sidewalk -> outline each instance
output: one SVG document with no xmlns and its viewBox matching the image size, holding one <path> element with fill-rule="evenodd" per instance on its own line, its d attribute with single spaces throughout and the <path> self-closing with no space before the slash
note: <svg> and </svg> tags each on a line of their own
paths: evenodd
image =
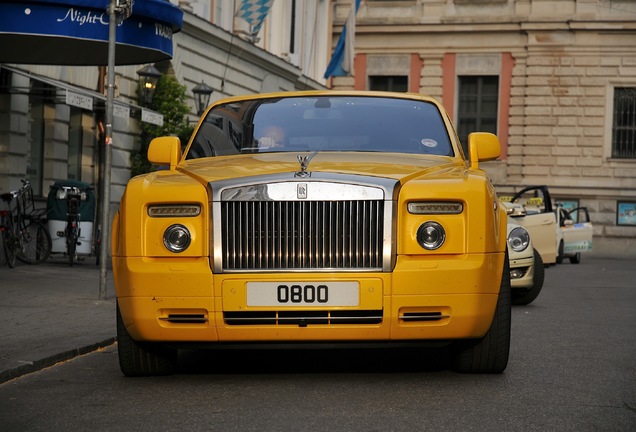
<svg viewBox="0 0 636 432">
<path fill-rule="evenodd" d="M 112 273 L 109 268 L 106 300 L 99 300 L 99 268 L 92 257 L 70 267 L 67 260 L 60 257 L 52 257 L 47 263 L 33 266 L 17 263 L 16 268 L 10 269 L 0 259 L 0 384 L 16 377 L 48 367 L 54 364 L 114 343 L 116 339 L 115 296 Z M 584 279 L 604 278 L 605 284 L 619 286 L 632 286 L 636 272 L 633 259 L 625 260 L 585 256 L 581 265 L 564 264 L 548 269 L 545 288 L 554 284 L 560 274 L 570 277 L 573 272 L 585 273 Z"/>
<path fill-rule="evenodd" d="M 114 343 L 116 336 L 115 309 L 115 296 L 112 274 L 109 268 L 106 300 L 99 300 L 99 267 L 93 258 L 87 258 L 71 267 L 61 255 L 51 257 L 46 263 L 39 265 L 26 265 L 18 261 L 13 269 L 7 267 L 4 261 L 0 259 L 0 383 Z"/>
</svg>

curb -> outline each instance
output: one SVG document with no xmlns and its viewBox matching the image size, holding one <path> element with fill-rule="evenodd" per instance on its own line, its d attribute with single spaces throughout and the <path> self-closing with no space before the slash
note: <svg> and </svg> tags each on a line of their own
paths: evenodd
<svg viewBox="0 0 636 432">
<path fill-rule="evenodd" d="M 112 337 L 97 343 L 73 349 L 60 353 L 32 362 L 26 363 L 17 367 L 0 372 L 0 385 L 14 379 L 43 369 L 54 365 L 60 362 L 67 361 L 79 356 L 83 355 L 114 344 L 116 341 L 116 337 Z"/>
</svg>

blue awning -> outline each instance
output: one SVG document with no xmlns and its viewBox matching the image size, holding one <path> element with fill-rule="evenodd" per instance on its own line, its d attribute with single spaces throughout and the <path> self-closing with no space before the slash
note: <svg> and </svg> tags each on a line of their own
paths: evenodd
<svg viewBox="0 0 636 432">
<path fill-rule="evenodd" d="M 68 65 L 108 65 L 109 16 L 107 11 L 110 0 L 51 0 L 15 1 L 0 0 L 0 63 Z M 182 28 L 183 12 L 168 1 L 158 0 L 134 0 L 132 14 L 117 27 L 115 61 L 117 65 L 150 63 L 172 58 L 173 52 L 172 36 Z"/>
</svg>

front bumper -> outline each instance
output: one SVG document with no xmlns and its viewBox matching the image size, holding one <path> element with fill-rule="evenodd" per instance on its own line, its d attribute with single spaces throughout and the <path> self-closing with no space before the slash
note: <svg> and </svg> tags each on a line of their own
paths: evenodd
<svg viewBox="0 0 636 432">
<path fill-rule="evenodd" d="M 245 273 L 211 274 L 208 258 L 187 259 L 113 258 L 114 277 L 120 311 L 128 332 L 136 341 L 173 342 L 329 342 L 352 341 L 443 340 L 482 337 L 490 327 L 498 297 L 504 253 L 467 255 L 429 259 L 421 257 L 399 257 L 392 273 Z M 320 307 L 266 306 L 247 306 L 247 282 L 276 282 L 356 282 L 359 287 L 359 301 L 357 306 Z"/>
<path fill-rule="evenodd" d="M 533 286 L 534 282 L 534 259 L 531 255 L 531 257 L 515 259 L 510 259 L 511 283 L 511 288 L 529 288 Z"/>
</svg>

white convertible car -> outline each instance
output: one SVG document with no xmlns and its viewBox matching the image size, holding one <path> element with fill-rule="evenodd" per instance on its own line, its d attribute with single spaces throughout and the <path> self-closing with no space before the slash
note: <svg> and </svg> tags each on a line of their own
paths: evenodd
<svg viewBox="0 0 636 432">
<path fill-rule="evenodd" d="M 593 228 L 587 208 L 583 207 L 567 210 L 560 206 L 553 203 L 547 186 L 529 186 L 511 196 L 500 196 L 499 200 L 507 207 L 508 214 L 518 224 L 523 226 L 530 234 L 534 246 L 538 251 L 545 265 L 551 265 L 562 262 L 565 258 L 569 258 L 571 263 L 578 264 L 581 259 L 581 253 L 592 250 Z"/>
<path fill-rule="evenodd" d="M 542 288 L 544 280 L 544 266 L 541 256 L 534 248 L 529 234 L 527 230 L 519 224 L 515 223 L 514 219 L 508 216 L 508 234 L 507 232 L 510 269 L 512 304 L 517 305 L 527 305 L 536 299 Z"/>
</svg>

